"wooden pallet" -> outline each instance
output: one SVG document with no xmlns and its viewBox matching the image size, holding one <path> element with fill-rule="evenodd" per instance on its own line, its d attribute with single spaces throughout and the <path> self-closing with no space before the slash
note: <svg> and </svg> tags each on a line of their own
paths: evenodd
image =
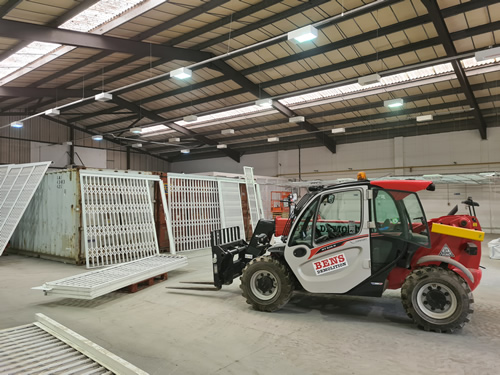
<svg viewBox="0 0 500 375">
<path fill-rule="evenodd" d="M 121 289 L 121 291 L 125 291 L 129 293 L 135 293 L 138 291 L 153 285 L 160 282 L 164 281 L 168 279 L 168 275 L 167 273 L 163 273 L 154 277 L 149 278 L 140 282 L 135 283 Z"/>
</svg>

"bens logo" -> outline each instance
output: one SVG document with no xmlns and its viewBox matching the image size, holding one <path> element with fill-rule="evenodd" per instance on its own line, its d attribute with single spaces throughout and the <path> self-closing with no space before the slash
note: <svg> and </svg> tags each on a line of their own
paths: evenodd
<svg viewBox="0 0 500 375">
<path fill-rule="evenodd" d="M 343 268 L 348 266 L 348 264 L 344 253 L 342 253 L 314 263 L 314 268 L 316 275 L 319 275 Z"/>
</svg>

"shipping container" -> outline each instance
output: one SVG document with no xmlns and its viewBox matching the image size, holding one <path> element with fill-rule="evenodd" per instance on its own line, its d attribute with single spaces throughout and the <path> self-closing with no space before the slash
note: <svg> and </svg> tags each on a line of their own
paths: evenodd
<svg viewBox="0 0 500 375">
<path fill-rule="evenodd" d="M 9 252 L 55 260 L 67 263 L 84 264 L 86 260 L 82 218 L 82 204 L 80 182 L 80 168 L 47 172 L 11 238 Z M 108 171 L 112 172 L 126 173 L 132 175 L 151 175 L 151 172 Z M 149 181 L 152 200 L 154 198 L 154 190 L 153 181 Z"/>
</svg>

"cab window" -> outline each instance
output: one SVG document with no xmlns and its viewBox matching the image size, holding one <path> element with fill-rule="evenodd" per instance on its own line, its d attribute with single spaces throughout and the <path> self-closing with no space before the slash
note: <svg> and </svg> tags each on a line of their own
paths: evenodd
<svg viewBox="0 0 500 375">
<path fill-rule="evenodd" d="M 360 232 L 361 227 L 362 197 L 362 192 L 359 190 L 353 190 L 324 194 L 320 201 L 316 223 L 315 243 L 319 244 L 331 241 L 333 239 L 356 235 Z"/>
<path fill-rule="evenodd" d="M 290 239 L 289 246 L 292 246 L 302 244 L 307 246 L 312 247 L 313 227 L 314 223 L 314 219 L 316 215 L 318 200 L 315 200 L 305 211 L 303 215 L 300 218 L 295 227 Z"/>
<path fill-rule="evenodd" d="M 414 243 L 420 246 L 430 246 L 430 241 L 428 227 L 426 219 L 420 201 L 415 193 L 400 191 L 374 189 L 374 215 L 376 231 L 380 234 L 391 237 L 397 237 L 406 241 Z"/>
</svg>

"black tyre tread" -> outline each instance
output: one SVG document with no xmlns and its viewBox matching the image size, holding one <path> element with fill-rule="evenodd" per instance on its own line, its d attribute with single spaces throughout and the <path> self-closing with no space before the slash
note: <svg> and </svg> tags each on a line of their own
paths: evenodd
<svg viewBox="0 0 500 375">
<path fill-rule="evenodd" d="M 465 280 L 454 271 L 435 266 L 427 266 L 415 270 L 408 275 L 401 289 L 402 304 L 408 316 L 417 324 L 418 328 L 427 331 L 432 331 L 440 333 L 451 333 L 464 327 L 465 324 L 469 322 L 474 311 L 474 301 L 472 293 L 469 286 Z M 436 281 L 450 279 L 456 281 L 463 289 L 463 293 L 462 298 L 465 298 L 468 302 L 461 314 L 459 318 L 452 322 L 440 325 L 429 322 L 419 315 L 413 306 L 412 301 L 412 293 L 418 282 L 427 278 L 436 278 Z"/>
<path fill-rule="evenodd" d="M 255 310 L 267 312 L 273 312 L 278 310 L 288 303 L 294 291 L 296 282 L 295 277 L 287 265 L 274 257 L 268 255 L 255 258 L 247 264 L 242 273 L 240 286 L 243 296 L 248 304 L 250 304 Z M 250 287 L 250 280 L 252 272 L 269 267 L 273 269 L 280 280 L 280 287 L 279 294 L 275 300 L 270 303 L 260 301 L 252 294 Z"/>
</svg>

